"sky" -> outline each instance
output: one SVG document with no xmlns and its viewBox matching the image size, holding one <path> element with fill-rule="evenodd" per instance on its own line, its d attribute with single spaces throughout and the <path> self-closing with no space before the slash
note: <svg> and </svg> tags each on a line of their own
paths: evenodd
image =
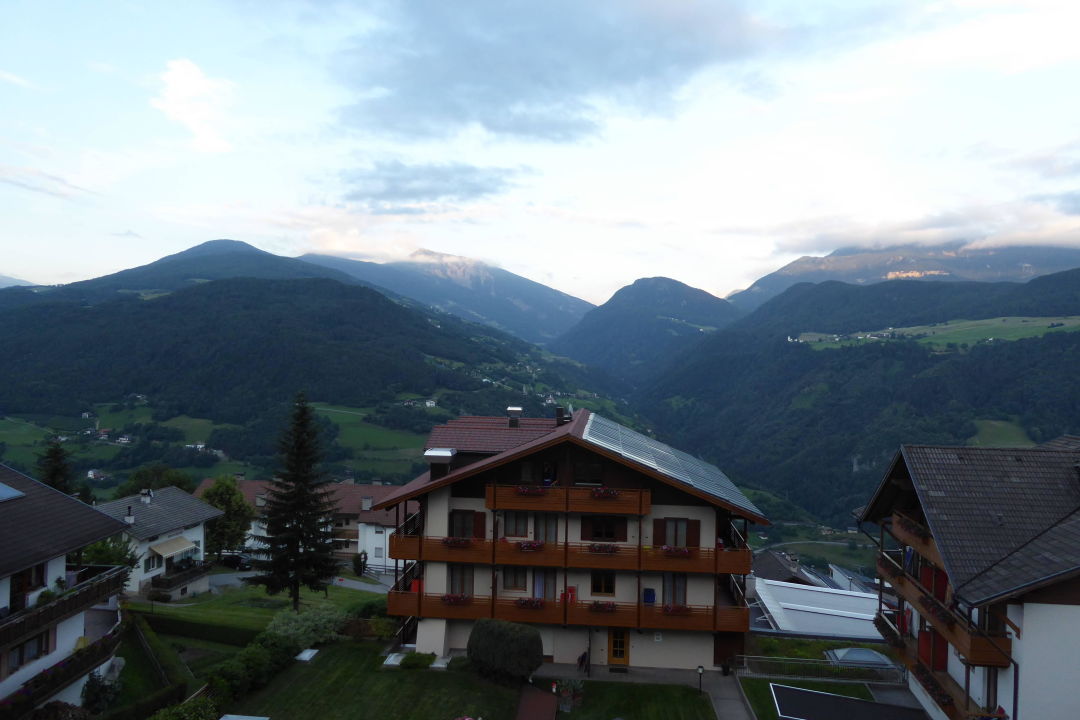
<svg viewBox="0 0 1080 720">
<path fill-rule="evenodd" d="M 1078 3 L 953 0 L 940 2 L 612 0 L 415 0 L 396 2 L 236 0 L 173 3 L 10 0 L 0 7 L 0 273 L 38 283 L 67 283 L 137 266 L 214 238 L 233 238 L 284 256 L 316 252 L 380 261 L 400 259 L 421 248 L 483 260 L 598 304 L 638 277 L 669 276 L 723 297 L 798 257 L 849 247 L 964 240 L 973 244 L 1080 244 L 1080 55 Z"/>
</svg>

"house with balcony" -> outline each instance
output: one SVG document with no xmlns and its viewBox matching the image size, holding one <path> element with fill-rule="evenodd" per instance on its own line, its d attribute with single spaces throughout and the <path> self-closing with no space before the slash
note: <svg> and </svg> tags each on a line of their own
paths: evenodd
<svg viewBox="0 0 1080 720">
<path fill-rule="evenodd" d="M 141 493 L 98 505 L 98 510 L 124 524 L 123 532 L 138 560 L 126 583 L 126 591 L 143 595 L 156 591 L 167 594 L 173 600 L 189 595 L 208 591 L 211 563 L 204 558 L 205 523 L 225 513 L 175 486 L 156 490 L 145 490 Z"/>
<path fill-rule="evenodd" d="M 1080 703 L 1080 663 L 1076 660 L 1080 639 L 1080 444 L 1063 440 L 1031 449 L 902 445 L 868 505 L 858 512 L 862 524 L 873 523 L 880 550 L 877 565 L 881 582 L 875 623 L 883 637 L 897 648 L 909 668 L 911 689 L 933 720 L 970 720 L 978 718 L 1008 718 L 1012 720 L 1053 720 L 1075 717 Z"/>
<path fill-rule="evenodd" d="M 128 567 L 84 566 L 73 561 L 83 547 L 123 532 L 123 524 L 71 497 L 0 464 L 0 606 L 0 717 L 19 719 L 47 701 L 61 700 L 78 706 L 87 675 L 93 671 L 106 672 L 119 642 L 119 609 L 116 596 L 122 590 Z"/>
<path fill-rule="evenodd" d="M 574 662 L 586 652 L 592 664 L 684 668 L 721 666 L 743 649 L 750 618 L 743 592 L 752 557 L 745 541 L 748 523 L 769 524 L 763 515 L 718 468 L 585 409 L 570 415 L 556 407 L 556 418 L 522 418 L 519 409 L 509 408 L 510 417 L 461 417 L 434 428 L 425 447 L 430 470 L 374 505 L 375 509 L 393 508 L 400 523 L 390 539 L 390 556 L 395 560 L 397 581 L 388 596 L 389 613 L 401 617 L 417 651 L 444 654 L 465 647 L 475 619 L 495 618 L 537 625 L 546 656 L 556 662 Z M 416 512 L 405 511 L 409 500 L 419 503 Z"/>
</svg>

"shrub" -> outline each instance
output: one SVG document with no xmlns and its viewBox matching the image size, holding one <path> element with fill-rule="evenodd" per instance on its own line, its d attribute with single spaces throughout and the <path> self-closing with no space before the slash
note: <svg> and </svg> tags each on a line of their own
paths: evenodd
<svg viewBox="0 0 1080 720">
<path fill-rule="evenodd" d="M 308 648 L 320 643 L 340 638 L 338 633 L 345 621 L 345 614 L 340 610 L 331 606 L 318 606 L 298 614 L 288 610 L 276 614 L 267 627 L 267 631 L 293 639 L 302 648 Z"/>
<path fill-rule="evenodd" d="M 383 640 L 392 638 L 398 630 L 399 623 L 396 619 L 387 617 L 379 617 L 370 619 L 370 625 L 372 631 L 378 639 Z"/>
<path fill-rule="evenodd" d="M 367 619 L 377 617 L 385 617 L 387 613 L 387 599 L 385 595 L 380 595 L 362 600 L 349 606 L 346 612 L 349 617 Z"/>
<path fill-rule="evenodd" d="M 91 672 L 88 676 L 81 693 L 82 706 L 94 714 L 99 714 L 109 707 L 115 699 L 119 690 L 118 684 L 105 681 L 99 673 Z"/>
<path fill-rule="evenodd" d="M 543 662 L 543 649 L 540 634 L 536 627 L 492 619 L 479 619 L 474 625 L 468 641 L 467 652 L 470 663 L 479 672 L 494 679 L 513 683 L 524 682 Z"/>
<path fill-rule="evenodd" d="M 49 589 L 44 589 L 38 596 L 36 602 L 36 607 L 41 607 L 56 599 L 57 593 Z"/>
<path fill-rule="evenodd" d="M 434 653 L 427 653 L 409 652 L 401 661 L 399 667 L 406 670 L 419 669 L 428 669 L 437 657 Z"/>
<path fill-rule="evenodd" d="M 147 595 L 148 599 L 154 602 L 167 603 L 171 601 L 171 596 L 168 592 L 161 590 L 151 590 Z"/>
<path fill-rule="evenodd" d="M 219 716 L 213 701 L 206 697 L 200 697 L 185 703 L 163 709 L 151 716 L 149 720 L 216 720 Z"/>
<path fill-rule="evenodd" d="M 234 659 L 245 668 L 250 679 L 250 684 L 253 689 L 263 688 L 273 676 L 276 669 L 268 650 L 260 645 L 253 643 L 239 652 Z"/>
<path fill-rule="evenodd" d="M 30 720 L 91 720 L 92 716 L 91 712 L 84 708 L 79 707 L 60 701 L 52 701 L 34 711 L 34 713 L 30 716 Z"/>
<path fill-rule="evenodd" d="M 266 650 L 271 663 L 275 670 L 282 669 L 291 663 L 297 654 L 302 648 L 294 639 L 276 633 L 266 632 L 262 633 L 254 639 L 254 644 Z"/>
<path fill-rule="evenodd" d="M 105 715 L 99 716 L 99 720 L 144 720 L 161 708 L 183 701 L 187 695 L 187 689 L 186 684 L 176 683 L 148 695 L 141 700 L 106 713 Z"/>
<path fill-rule="evenodd" d="M 251 688 L 251 678 L 244 666 L 235 657 L 217 665 L 213 675 L 222 679 L 228 688 L 231 697 L 237 699 L 243 697 Z"/>
</svg>

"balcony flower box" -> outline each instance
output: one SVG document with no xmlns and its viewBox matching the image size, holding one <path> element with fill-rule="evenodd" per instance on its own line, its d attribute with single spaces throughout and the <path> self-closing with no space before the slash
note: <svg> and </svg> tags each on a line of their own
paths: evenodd
<svg viewBox="0 0 1080 720">
<path fill-rule="evenodd" d="M 602 601 L 596 600 L 591 603 L 589 611 L 601 613 L 613 613 L 617 610 L 617 606 L 615 602 L 607 601 Z"/>
<path fill-rule="evenodd" d="M 904 530 L 924 541 L 932 540 L 932 536 L 928 530 L 921 525 L 904 516 L 898 516 L 899 524 Z"/>
<path fill-rule="evenodd" d="M 690 609 L 687 605 L 670 603 L 664 605 L 662 609 L 663 614 L 668 615 L 686 615 L 690 614 Z"/>
<path fill-rule="evenodd" d="M 956 624 L 956 619 L 954 615 L 938 601 L 929 595 L 925 594 L 919 598 L 920 605 L 927 613 L 951 628 Z"/>
<path fill-rule="evenodd" d="M 591 493 L 593 498 L 598 499 L 610 499 L 619 497 L 620 493 L 619 488 L 599 487 L 597 488 L 593 488 Z"/>
<path fill-rule="evenodd" d="M 441 600 L 443 604 L 451 606 L 456 606 L 469 604 L 471 600 L 470 596 L 463 593 L 451 593 L 442 595 Z"/>
<path fill-rule="evenodd" d="M 592 543 L 588 545 L 588 552 L 599 554 L 616 554 L 618 551 L 618 546 L 613 543 Z"/>
<path fill-rule="evenodd" d="M 540 486 L 520 485 L 516 487 L 516 494 L 520 496 L 542 496 L 547 494 L 548 490 L 546 487 Z"/>
<path fill-rule="evenodd" d="M 691 555 L 690 548 L 679 546 L 664 545 L 660 548 L 664 555 L 672 557 L 688 557 Z"/>
<path fill-rule="evenodd" d="M 528 597 L 516 598 L 515 604 L 518 608 L 525 609 L 535 609 L 537 610 L 545 608 L 545 600 L 542 598 Z"/>
<path fill-rule="evenodd" d="M 523 552 L 535 552 L 543 549 L 545 545 L 545 541 L 529 540 L 524 540 L 517 543 L 518 549 Z"/>
<path fill-rule="evenodd" d="M 469 547 L 472 542 L 472 538 L 450 537 L 445 537 L 441 540 L 443 545 L 449 547 L 460 548 Z"/>
</svg>

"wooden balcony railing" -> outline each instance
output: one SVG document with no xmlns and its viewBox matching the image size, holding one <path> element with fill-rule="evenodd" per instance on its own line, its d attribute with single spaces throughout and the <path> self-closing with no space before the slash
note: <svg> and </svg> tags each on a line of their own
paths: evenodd
<svg viewBox="0 0 1080 720">
<path fill-rule="evenodd" d="M 565 544 L 556 542 L 546 543 L 536 549 L 534 541 L 521 541 L 507 540 L 495 542 L 495 563 L 503 565 L 551 566 L 562 567 L 565 559 Z"/>
<path fill-rule="evenodd" d="M 421 537 L 414 535 L 402 535 L 396 532 L 390 535 L 389 550 L 389 554 L 390 558 L 406 560 L 419 560 L 420 556 L 420 545 Z"/>
<path fill-rule="evenodd" d="M 495 618 L 514 622 L 529 623 L 556 624 L 565 624 L 565 604 L 555 600 L 547 600 L 537 601 L 531 598 L 514 599 L 508 598 L 497 598 L 495 605 Z"/>
<path fill-rule="evenodd" d="M 48 602 L 20 611 L 0 620 L 0 646 L 4 646 L 104 601 L 122 590 L 126 581 L 129 570 L 126 566 L 87 568 L 80 572 L 88 575 L 96 570 L 100 571 L 66 590 L 63 594 Z"/>
<path fill-rule="evenodd" d="M 986 636 L 965 617 L 934 598 L 931 592 L 921 586 L 915 578 L 909 574 L 889 556 L 883 554 L 878 557 L 877 565 L 881 578 L 892 586 L 897 593 L 911 605 L 972 665 L 1003 667 L 1009 667 L 1011 654 L 1011 639 L 1005 635 Z"/>
<path fill-rule="evenodd" d="M 161 575 L 156 576 L 151 579 L 151 586 L 156 589 L 170 590 L 192 582 L 210 573 L 212 566 L 211 562 L 194 563 L 192 566 L 183 570 L 176 571 Z"/>
<path fill-rule="evenodd" d="M 568 511 L 580 513 L 646 515 L 651 511 L 651 493 L 648 489 L 608 488 L 593 488 L 571 487 L 568 491 Z"/>
<path fill-rule="evenodd" d="M 686 548 L 652 546 L 643 548 L 642 553 L 642 569 L 648 571 L 698 573 L 714 573 L 716 565 L 715 551 L 711 548 L 692 547 Z"/>
<path fill-rule="evenodd" d="M 567 604 L 566 611 L 566 623 L 570 625 L 579 625 L 617 627 L 638 627 L 638 604 L 634 603 L 612 602 L 600 600 L 586 600 Z"/>
<path fill-rule="evenodd" d="M 493 560 L 493 542 L 480 538 L 462 538 L 422 537 L 421 558 L 426 561 L 432 561 L 491 564 Z"/>
<path fill-rule="evenodd" d="M 689 606 L 655 605 L 642 605 L 640 627 L 655 629 L 697 630 L 712 631 L 715 625 L 713 606 Z"/>
<path fill-rule="evenodd" d="M 492 510 L 498 509 L 548 512 L 565 512 L 567 508 L 567 490 L 563 487 L 548 487 L 537 485 L 488 485 L 485 492 L 485 506 Z"/>
<path fill-rule="evenodd" d="M 716 606 L 714 613 L 714 630 L 721 632 L 749 632 L 750 627 L 749 610 L 746 606 Z"/>
<path fill-rule="evenodd" d="M 387 614 L 393 616 L 411 617 L 420 615 L 420 600 L 421 594 L 417 592 L 402 591 L 392 590 L 387 593 Z"/>
<path fill-rule="evenodd" d="M 425 593 L 421 599 L 420 616 L 453 619 L 467 619 L 490 618 L 492 614 L 491 597 L 478 595 L 468 596 L 449 594 L 437 594 Z"/>
<path fill-rule="evenodd" d="M 567 567 L 578 568 L 625 570 L 638 570 L 640 566 L 639 549 L 636 545 L 616 543 L 595 542 L 593 543 L 568 543 L 566 559 Z"/>
<path fill-rule="evenodd" d="M 935 542 L 930 533 L 922 524 L 899 512 L 894 512 L 892 517 L 891 532 L 899 542 L 911 546 L 918 554 L 934 563 L 937 567 L 944 567 L 943 561 Z"/>
<path fill-rule="evenodd" d="M 752 551 L 746 547 L 732 548 L 717 549 L 715 554 L 716 558 L 716 573 L 722 574 L 745 575 L 750 574 L 752 566 Z"/>
</svg>

